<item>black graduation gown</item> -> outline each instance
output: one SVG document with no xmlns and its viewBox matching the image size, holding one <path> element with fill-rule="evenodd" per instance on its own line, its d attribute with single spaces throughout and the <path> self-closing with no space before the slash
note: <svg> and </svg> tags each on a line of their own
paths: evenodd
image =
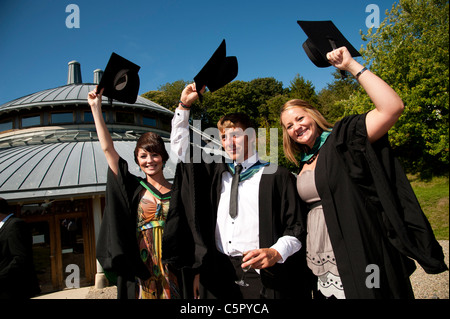
<svg viewBox="0 0 450 319">
<path fill-rule="evenodd" d="M 103 268 L 108 278 L 112 281 L 116 281 L 118 293 L 118 299 L 135 299 L 135 276 L 144 280 L 149 278 L 150 274 L 140 257 L 136 234 L 136 217 L 139 200 L 139 194 L 143 189 L 138 179 L 128 171 L 128 163 L 120 157 L 119 162 L 119 172 L 116 177 L 109 167 L 108 170 L 104 213 L 97 242 L 96 253 L 97 259 Z"/>
<path fill-rule="evenodd" d="M 32 236 L 28 224 L 23 220 L 12 215 L 0 229 L 0 299 L 27 299 L 37 295 L 40 291 L 38 280 L 35 270 L 33 261 L 32 240 Z"/>
<path fill-rule="evenodd" d="M 325 219 L 345 292 L 347 298 L 414 298 L 409 279 L 410 274 L 415 270 L 415 264 L 410 258 L 415 258 L 427 273 L 437 273 L 447 270 L 442 249 L 436 240 L 429 223 L 422 211 L 414 193 L 398 161 L 393 156 L 386 136 L 373 144 L 368 141 L 365 123 L 365 114 L 347 117 L 336 124 L 331 134 L 320 151 L 315 172 L 316 184 L 323 206 Z M 376 275 L 373 268 L 366 268 L 370 265 L 376 265 L 379 270 L 380 288 L 369 288 L 366 283 L 367 277 Z"/>
<path fill-rule="evenodd" d="M 201 281 L 216 298 L 234 298 L 237 287 L 233 281 L 234 270 L 226 257 L 217 250 L 215 242 L 215 229 L 218 204 L 220 197 L 222 173 L 227 169 L 225 163 L 207 163 L 178 163 L 172 190 L 172 197 L 166 223 L 162 246 L 163 261 L 173 264 L 179 267 L 187 267 L 201 273 Z M 261 178 L 259 195 L 260 219 L 260 247 L 271 247 L 281 236 L 290 235 L 299 238 L 303 243 L 304 229 L 304 219 L 301 214 L 299 197 L 296 192 L 295 178 L 289 171 L 279 166 L 274 174 L 263 174 Z M 270 292 L 271 298 L 281 298 L 306 297 L 311 296 L 310 289 L 309 272 L 306 266 L 305 250 L 302 249 L 282 264 L 277 264 L 261 272 L 262 283 Z"/>
</svg>

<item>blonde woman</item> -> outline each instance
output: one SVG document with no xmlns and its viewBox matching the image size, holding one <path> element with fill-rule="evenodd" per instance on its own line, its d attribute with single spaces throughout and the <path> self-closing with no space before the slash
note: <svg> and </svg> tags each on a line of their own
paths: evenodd
<svg viewBox="0 0 450 319">
<path fill-rule="evenodd" d="M 333 126 L 313 107 L 303 100 L 290 100 L 281 109 L 280 120 L 283 130 L 283 146 L 286 157 L 299 166 L 297 189 L 301 198 L 308 208 L 306 249 L 308 266 L 317 277 L 317 291 L 314 298 L 414 298 L 409 278 L 416 266 L 409 257 L 416 259 L 428 273 L 437 273 L 448 269 L 443 261 L 442 249 L 437 242 L 429 224 L 420 207 L 405 175 L 397 160 L 392 156 L 387 137 L 388 130 L 396 123 L 404 108 L 403 102 L 394 90 L 381 79 L 353 59 L 345 46 L 326 54 L 332 65 L 355 76 L 373 102 L 376 108 L 364 114 L 346 117 Z"/>
</svg>

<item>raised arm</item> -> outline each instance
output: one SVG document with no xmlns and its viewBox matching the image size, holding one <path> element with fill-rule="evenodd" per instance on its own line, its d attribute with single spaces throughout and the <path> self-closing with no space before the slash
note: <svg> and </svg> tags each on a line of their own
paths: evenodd
<svg viewBox="0 0 450 319">
<path fill-rule="evenodd" d="M 198 94 L 196 88 L 195 83 L 190 83 L 192 84 L 187 85 L 181 94 L 180 101 L 178 108 L 184 110 L 189 110 L 189 108 L 186 108 L 182 106 L 184 105 L 190 107 L 198 98 Z M 206 88 L 202 88 L 201 93 L 203 93 L 205 89 Z"/>
<path fill-rule="evenodd" d="M 385 82 L 380 78 L 368 70 L 366 70 L 362 73 L 358 73 L 363 70 L 363 66 L 353 59 L 348 51 L 344 46 L 327 54 L 327 57 L 331 64 L 339 69 L 350 72 L 353 76 L 357 76 L 359 82 L 369 96 L 376 108 L 372 110 L 367 114 L 366 121 L 367 134 L 370 142 L 372 143 L 376 141 L 388 132 L 391 127 L 396 123 L 404 109 L 404 105 L 401 99 L 395 91 Z"/>
<path fill-rule="evenodd" d="M 99 94 L 96 94 L 97 88 L 94 90 L 88 93 L 88 102 L 91 108 L 93 116 L 98 137 L 103 151 L 107 160 L 109 167 L 116 176 L 118 173 L 118 166 L 119 156 L 114 147 L 113 141 L 104 121 L 101 107 L 103 90 L 103 88 Z"/>
<path fill-rule="evenodd" d="M 194 82 L 185 87 L 181 94 L 180 102 L 176 110 L 173 118 L 171 124 L 171 153 L 175 155 L 179 160 L 184 161 L 186 160 L 186 153 L 188 149 L 189 145 L 189 115 L 190 107 L 195 101 L 198 97 L 197 91 Z M 204 88 L 200 91 L 203 92 Z"/>
</svg>

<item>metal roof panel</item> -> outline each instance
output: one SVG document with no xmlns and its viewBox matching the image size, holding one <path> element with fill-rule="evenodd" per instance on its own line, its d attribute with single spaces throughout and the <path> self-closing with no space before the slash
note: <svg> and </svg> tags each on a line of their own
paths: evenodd
<svg viewBox="0 0 450 319">
<path fill-rule="evenodd" d="M 45 176 L 47 169 L 51 164 L 61 148 L 61 144 L 52 144 L 47 147 L 37 154 L 35 158 L 36 164 L 33 166 L 24 165 L 22 168 L 27 176 L 24 179 L 22 183 L 19 188 L 37 188 L 41 185 L 42 180 Z"/>
<path fill-rule="evenodd" d="M 87 93 L 95 88 L 95 84 L 72 84 L 41 91 L 7 102 L 0 106 L 0 112 L 22 109 L 23 108 L 39 107 L 49 105 L 87 104 Z M 173 112 L 162 106 L 141 96 L 138 96 L 135 104 L 129 104 L 113 100 L 114 105 L 133 108 L 142 108 L 146 109 L 148 108 L 171 115 Z M 107 103 L 108 99 L 104 96 L 103 103 Z"/>
<path fill-rule="evenodd" d="M 83 146 L 84 146 L 84 142 L 76 143 L 76 144 L 66 161 L 64 165 L 64 169 L 62 172 L 58 186 L 65 186 L 78 185 L 79 171 L 81 155 Z"/>
<path fill-rule="evenodd" d="M 84 142 L 80 161 L 79 178 L 78 185 L 87 184 L 92 184 L 97 183 L 97 173 L 95 163 L 96 159 L 94 155 L 92 142 Z"/>
<path fill-rule="evenodd" d="M 55 197 L 72 196 L 88 196 L 104 193 L 108 166 L 105 156 L 98 141 L 88 141 L 84 142 L 57 142 L 48 144 L 30 145 L 0 149 L 0 197 L 23 201 L 41 199 L 51 199 Z M 134 175 L 144 177 L 138 166 L 134 161 L 134 155 L 135 141 L 115 141 L 114 144 L 117 151 L 122 158 L 128 162 L 129 170 Z M 176 162 L 169 160 L 166 164 L 164 171 L 166 178 L 170 180 L 174 177 Z M 165 142 L 166 149 L 170 150 L 170 142 Z"/>
<path fill-rule="evenodd" d="M 58 149 L 59 151 L 53 158 L 53 160 L 49 166 L 48 166 L 40 184 L 39 187 L 45 188 L 52 187 L 58 187 L 59 185 L 60 178 L 63 172 L 66 165 L 66 162 L 70 155 L 73 149 L 76 145 L 76 143 L 59 143 L 61 147 Z"/>
</svg>

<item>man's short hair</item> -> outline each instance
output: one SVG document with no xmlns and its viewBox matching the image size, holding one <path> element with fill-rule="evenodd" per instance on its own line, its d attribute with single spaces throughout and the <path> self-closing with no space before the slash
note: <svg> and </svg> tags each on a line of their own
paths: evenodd
<svg viewBox="0 0 450 319">
<path fill-rule="evenodd" d="M 226 128 L 233 128 L 239 125 L 244 131 L 248 128 L 255 128 L 253 122 L 250 118 L 246 113 L 231 113 L 225 115 L 221 117 L 217 124 L 218 129 L 222 132 Z"/>
</svg>

